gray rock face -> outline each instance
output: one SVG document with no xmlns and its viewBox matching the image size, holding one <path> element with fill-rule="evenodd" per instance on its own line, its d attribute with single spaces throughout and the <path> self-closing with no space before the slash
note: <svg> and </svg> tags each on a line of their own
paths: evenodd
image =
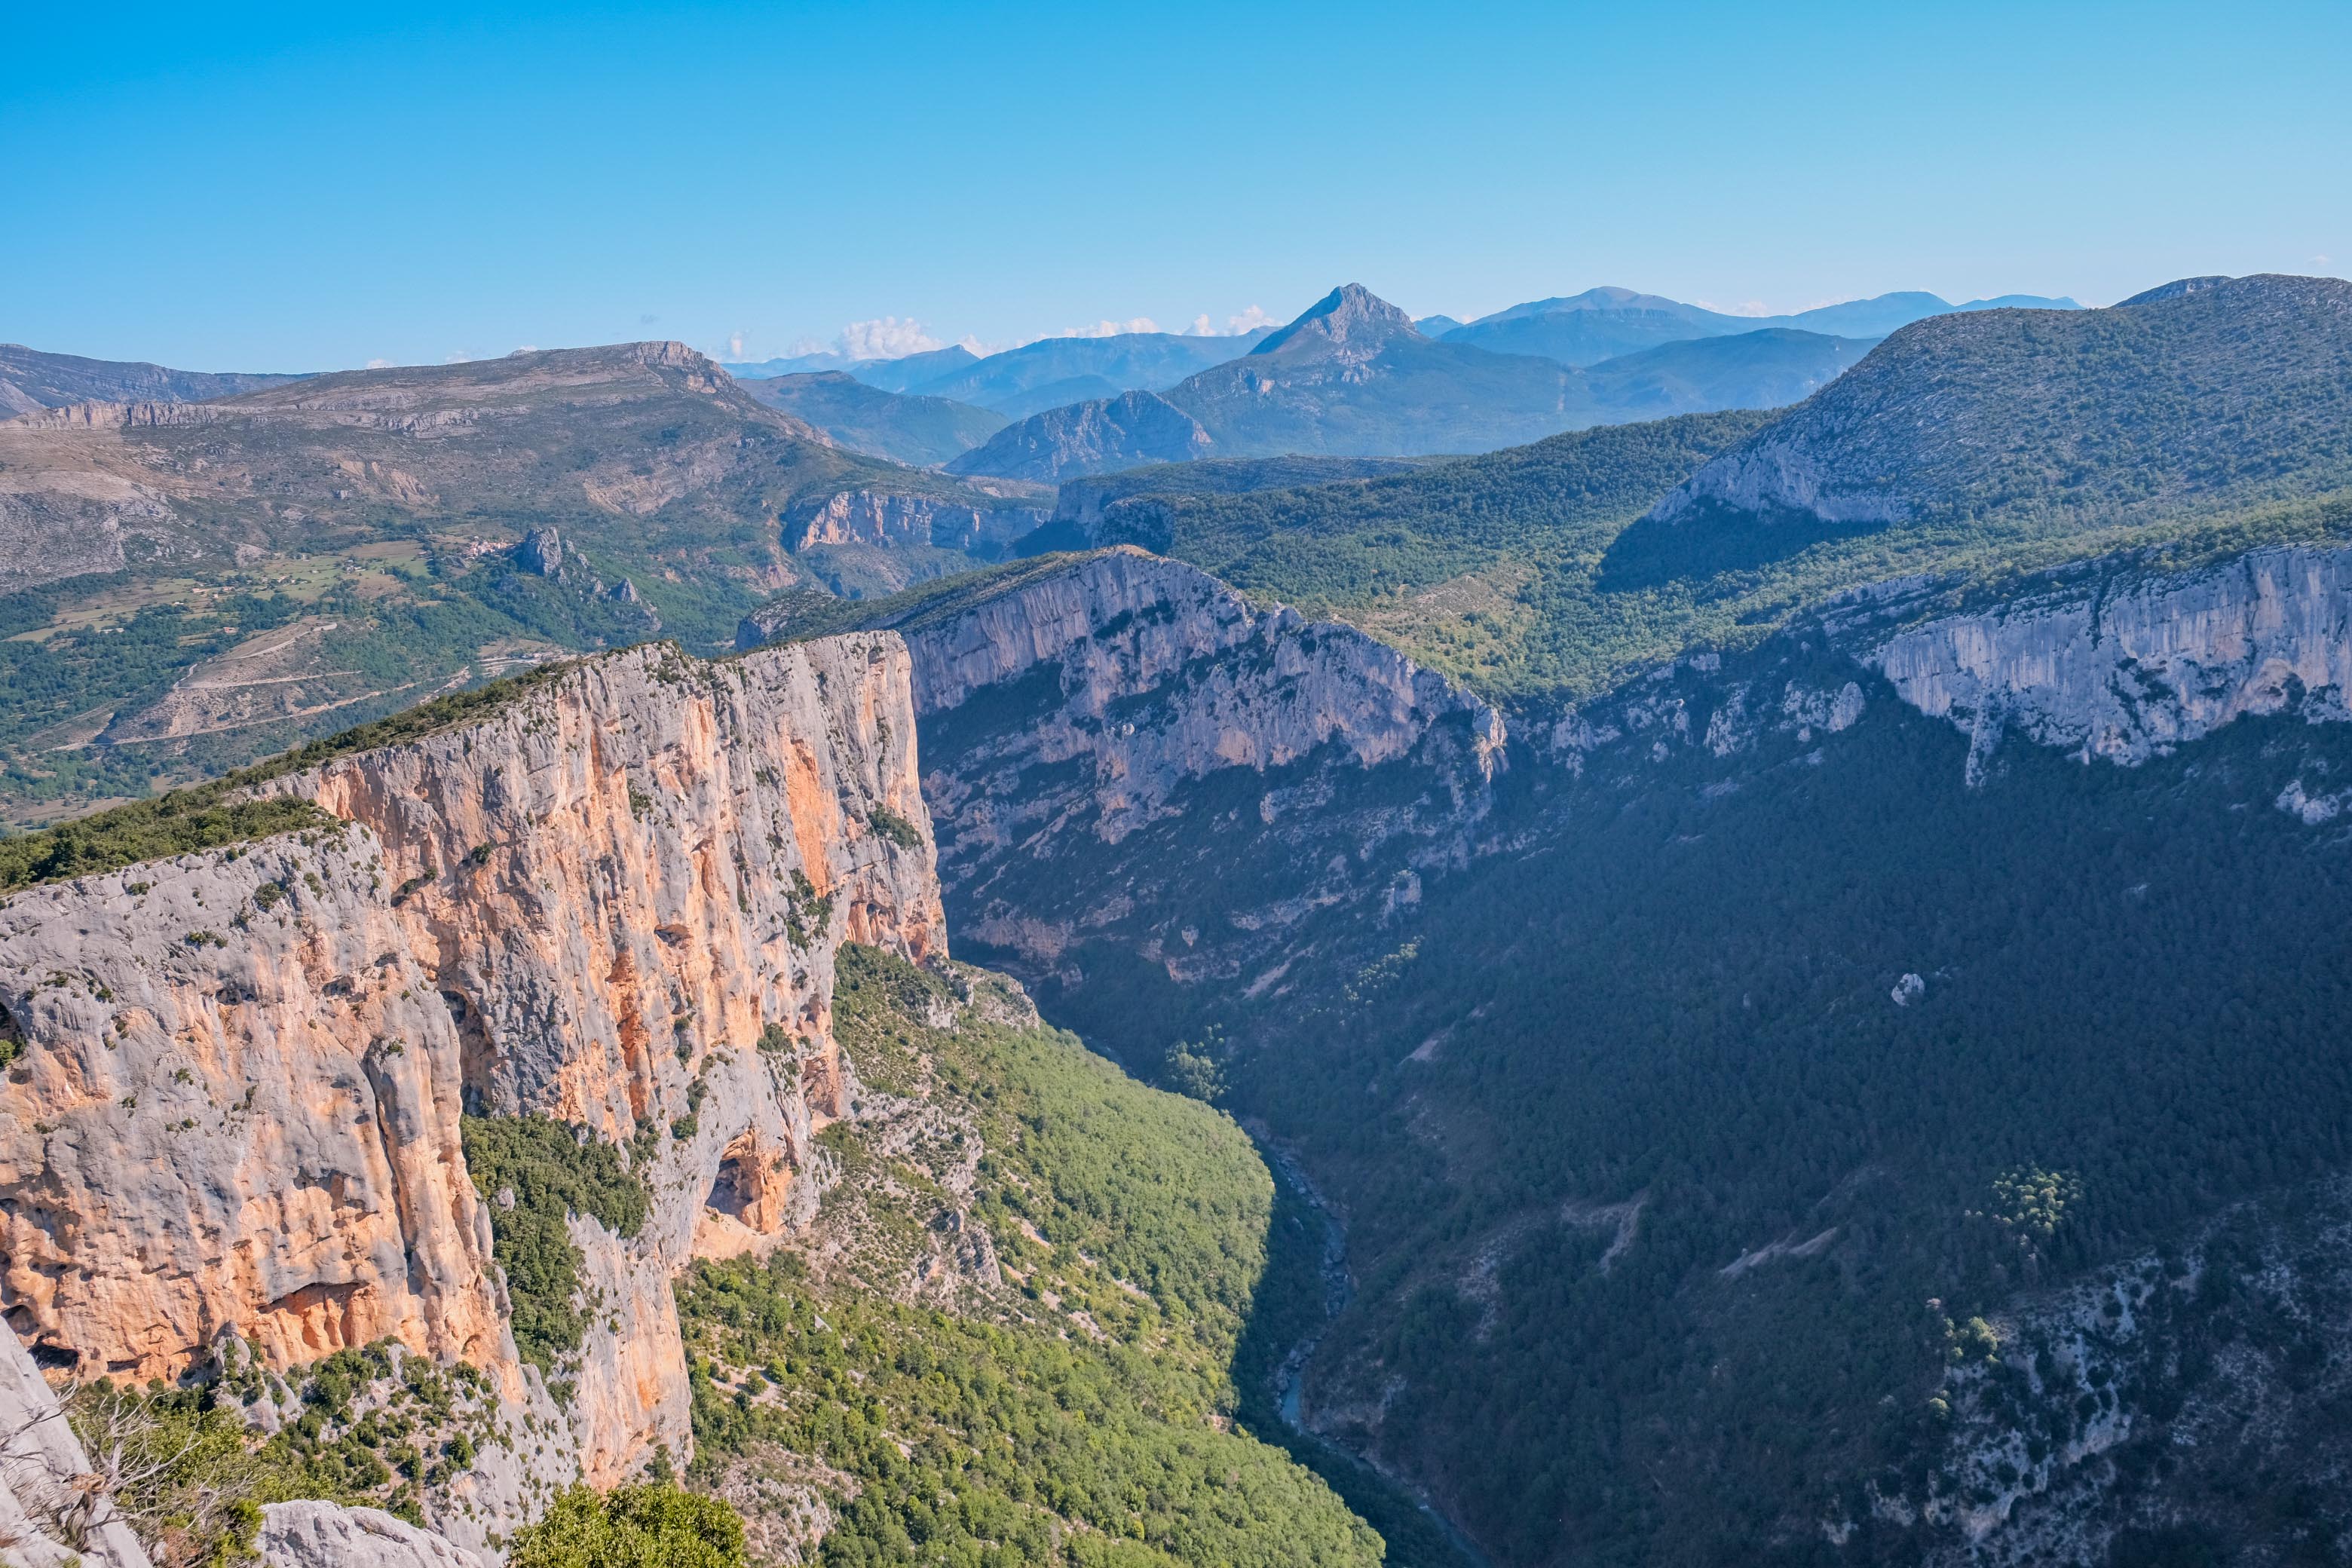
<svg viewBox="0 0 2352 1568">
<path fill-rule="evenodd" d="M 1953 722 L 1971 734 L 1970 775 L 1975 778 L 2006 730 L 2082 755 L 2130 764 L 2169 751 L 2242 715 L 2278 712 L 2299 697 L 2311 718 L 2352 718 L 2352 551 L 2296 548 L 2257 552 L 2208 571 L 2054 591 L 1979 614 L 1939 618 L 1896 635 L 1864 656 L 1913 707 Z"/>
<path fill-rule="evenodd" d="M 523 569 L 541 577 L 553 578 L 560 573 L 564 556 L 563 545 L 559 531 L 551 527 L 535 527 L 528 531 L 515 550 L 515 563 Z"/>
<path fill-rule="evenodd" d="M 522 1518 L 527 1496 L 577 1473 L 603 1485 L 627 1476 L 657 1441 L 689 1451 L 687 1390 L 670 1279 L 692 1259 L 777 1246 L 812 1205 L 814 1130 L 842 1110 L 846 1078 L 829 1033 L 833 955 L 843 939 L 885 944 L 919 958 L 944 946 L 916 758 L 909 664 L 894 636 L 833 637 L 712 667 L 656 646 L 580 662 L 462 726 L 286 776 L 268 787 L 314 801 L 346 824 L 21 892 L 0 907 L 0 998 L 26 1043 L 0 1095 L 0 1301 L 17 1333 L 97 1373 L 169 1377 L 231 1333 L 281 1371 L 384 1337 L 443 1363 L 462 1357 L 493 1373 L 508 1416 L 553 1427 L 544 1463 L 487 1459 L 452 1489 L 472 1511 L 437 1521 L 463 1542 Z M 645 1170 L 653 1212 L 631 1240 L 575 1217 L 588 1285 L 601 1299 L 560 1415 L 513 1347 L 486 1212 L 467 1175 L 458 1118 L 466 1109 L 548 1113 L 625 1146 L 643 1126 L 664 1130 Z M 916 827 L 912 848 L 875 827 L 884 811 Z M 722 1214 L 707 1203 L 723 1175 L 733 1197 Z"/>
<path fill-rule="evenodd" d="M 149 1568 L 149 1559 L 127 1522 L 116 1514 L 104 1489 L 91 1486 L 94 1468 L 46 1381 L 14 1335 L 0 1333 L 0 1563 L 14 1568 Z"/>
<path fill-rule="evenodd" d="M 783 517 L 786 547 L 797 551 L 822 545 L 866 544 L 892 547 L 930 545 L 964 552 L 982 558 L 1001 558 L 1007 548 L 1046 521 L 1046 508 L 1013 502 L 995 507 L 975 506 L 940 497 L 860 489 L 795 503 Z"/>
<path fill-rule="evenodd" d="M 1044 963 L 1084 934 L 1097 933 L 1145 950 L 1187 975 L 1232 975 L 1277 944 L 1284 931 L 1310 910 L 1389 895 L 1415 865 L 1459 858 L 1488 805 L 1507 733 L 1496 710 L 1352 627 L 1307 622 L 1286 607 L 1262 612 L 1196 569 L 1125 548 L 1024 576 L 905 631 L 929 762 L 924 788 L 941 829 L 943 879 L 961 931 Z M 1200 820 L 1208 795 L 1219 799 L 1214 821 Z M 1208 837 L 1231 840 L 1203 860 Z"/>
<path fill-rule="evenodd" d="M 488 1560 L 381 1510 L 307 1500 L 268 1504 L 258 1545 L 265 1568 L 486 1568 Z"/>
</svg>

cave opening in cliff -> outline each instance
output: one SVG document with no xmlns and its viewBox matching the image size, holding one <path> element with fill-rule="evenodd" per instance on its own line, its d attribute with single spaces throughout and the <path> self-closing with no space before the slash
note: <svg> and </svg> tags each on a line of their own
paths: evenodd
<svg viewBox="0 0 2352 1568">
<path fill-rule="evenodd" d="M 705 1205 L 711 1211 L 745 1222 L 747 1212 L 759 1192 L 756 1173 L 748 1168 L 745 1155 L 730 1153 L 721 1163 Z"/>
</svg>

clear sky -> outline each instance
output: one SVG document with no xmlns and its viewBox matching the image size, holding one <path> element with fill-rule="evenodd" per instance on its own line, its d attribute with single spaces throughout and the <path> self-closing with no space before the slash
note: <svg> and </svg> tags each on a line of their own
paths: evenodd
<svg viewBox="0 0 2352 1568">
<path fill-rule="evenodd" d="M 991 345 L 1139 316 L 1171 331 L 1259 310 L 1285 320 L 1339 281 L 1359 280 L 1414 313 L 1471 314 L 1610 282 L 1727 308 L 1787 310 L 1886 290 L 2066 293 L 2100 304 L 2178 275 L 2352 269 L 2352 5 L 1531 6 L 985 5 L 253 8 L 173 4 L 15 6 L 0 63 L 0 338 L 68 352 L 215 369 L 316 369 L 659 336 L 763 358 L 884 317 Z"/>
</svg>

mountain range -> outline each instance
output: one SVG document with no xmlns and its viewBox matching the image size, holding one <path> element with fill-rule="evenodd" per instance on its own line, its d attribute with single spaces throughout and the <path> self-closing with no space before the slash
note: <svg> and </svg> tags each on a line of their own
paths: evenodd
<svg viewBox="0 0 2352 1568">
<path fill-rule="evenodd" d="M 853 450 L 914 467 L 939 465 L 981 443 L 1009 422 L 1003 415 L 940 396 L 888 393 L 841 371 L 796 374 L 740 381 L 738 384 L 752 399 L 792 415 Z"/>
<path fill-rule="evenodd" d="M 948 466 L 952 472 L 1048 482 L 1150 462 L 1300 453 L 1376 455 L 1485 451 L 1564 430 L 1686 411 L 1780 405 L 1802 399 L 1867 353 L 1869 343 L 1785 328 L 1670 342 L 1581 370 L 1539 357 L 1424 336 L 1403 312 L 1353 283 L 1335 291 L 1242 357 L 1201 371 L 1157 395 L 1136 393 L 1056 408 L 1016 422 Z"/>
<path fill-rule="evenodd" d="M 1445 339 L 1500 352 L 1538 355 L 1581 366 L 1668 342 L 1779 329 L 1875 340 L 1916 321 L 1940 314 L 1997 309 L 2081 309 L 2072 299 L 2009 295 L 1953 305 L 1933 294 L 1916 291 L 1892 293 L 1779 316 L 1738 316 L 1617 287 L 1601 287 L 1572 296 L 1525 302 L 1450 329 Z"/>
</svg>

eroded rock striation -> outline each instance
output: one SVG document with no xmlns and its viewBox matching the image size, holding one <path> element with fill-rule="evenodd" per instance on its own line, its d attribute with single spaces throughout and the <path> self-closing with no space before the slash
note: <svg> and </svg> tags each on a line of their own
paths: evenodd
<svg viewBox="0 0 2352 1568">
<path fill-rule="evenodd" d="M 442 1525 L 463 1545 L 515 1522 L 570 1473 L 604 1484 L 631 1474 L 657 1443 L 688 1451 L 687 1384 L 669 1281 L 695 1256 L 775 1246 L 813 1206 L 814 1131 L 844 1111 L 850 1085 L 829 1033 L 833 952 L 846 939 L 922 957 L 943 950 L 942 919 L 917 767 L 910 661 L 898 637 L 864 633 L 706 665 L 658 645 L 585 661 L 538 678 L 492 710 L 420 738 L 323 762 L 261 786 L 322 805 L 336 825 L 28 890 L 0 906 L 0 1001 L 23 1045 L 0 1097 L 0 1308 L 50 1363 L 139 1378 L 177 1375 L 232 1335 L 278 1370 L 379 1340 L 491 1373 L 509 1415 L 559 1430 L 551 1459 L 480 1464 L 452 1490 L 470 1509 Z M 627 1239 L 574 1215 L 589 1319 L 560 1413 L 516 1350 L 485 1204 L 467 1174 L 461 1117 L 545 1113 L 627 1150 L 649 1194 L 649 1216 Z"/>
<path fill-rule="evenodd" d="M 2344 695 L 2352 688 L 2352 551 L 2294 548 L 2256 552 L 2201 572 L 2063 587 L 1980 613 L 1941 617 L 1896 635 L 1865 655 L 1908 703 L 1931 715 L 1948 719 L 1971 735 L 1970 774 L 1976 776 L 2005 730 L 2089 757 L 2132 764 L 2190 742 L 2242 715 L 2275 713 L 2300 700 L 2312 718 L 2352 718 Z"/>
<path fill-rule="evenodd" d="M 1257 608 L 1206 573 L 1124 547 L 1003 578 L 982 592 L 918 609 L 899 626 L 912 657 L 914 700 L 928 733 L 925 791 L 941 831 L 942 878 L 961 930 L 1045 965 L 1080 939 L 1099 934 L 1138 948 L 1183 979 L 1236 975 L 1307 913 L 1333 904 L 1404 896 L 1419 866 L 1463 860 L 1505 757 L 1506 722 L 1492 707 L 1352 627 L 1309 622 L 1288 607 Z M 772 629 L 754 619 L 743 634 L 753 641 Z"/>
<path fill-rule="evenodd" d="M 1047 508 L 1010 500 L 994 508 L 941 497 L 861 489 L 841 492 L 796 503 L 783 514 L 784 542 L 796 552 L 822 545 L 865 544 L 889 547 L 929 545 L 964 552 L 981 559 L 1002 558 L 1011 546 L 1046 521 Z"/>
</svg>

